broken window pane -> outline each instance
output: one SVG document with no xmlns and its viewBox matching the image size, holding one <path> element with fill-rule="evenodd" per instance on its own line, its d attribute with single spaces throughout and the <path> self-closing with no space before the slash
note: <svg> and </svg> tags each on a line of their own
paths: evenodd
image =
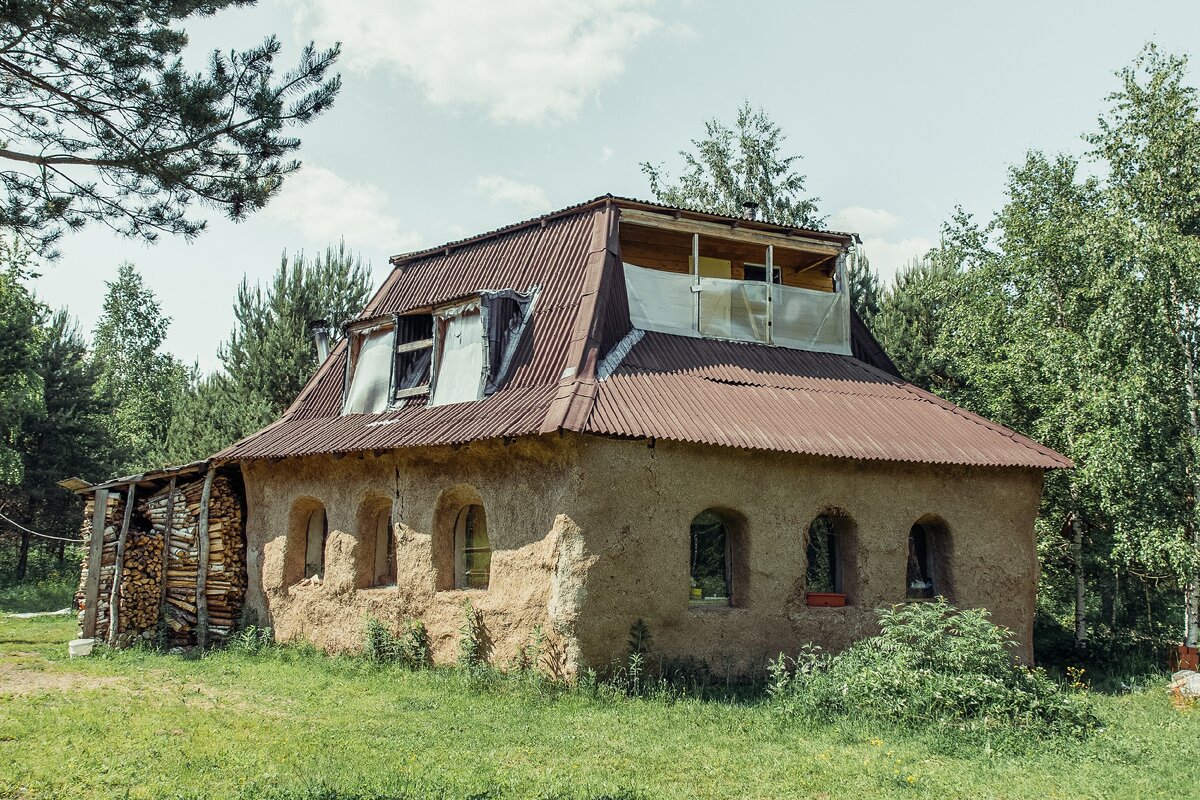
<svg viewBox="0 0 1200 800">
<path fill-rule="evenodd" d="M 704 511 L 692 521 L 690 534 L 691 542 L 691 602 L 730 604 L 731 596 L 729 533 L 725 520 L 716 512 Z"/>
<path fill-rule="evenodd" d="M 438 330 L 436 375 L 430 405 L 435 406 L 480 400 L 484 382 L 484 334 L 479 304 L 475 303 L 438 313 Z"/>
<path fill-rule="evenodd" d="M 428 390 L 432 357 L 433 317 L 429 314 L 399 316 L 397 323 L 397 352 L 395 373 L 397 398 L 421 393 L 421 389 Z"/>
<path fill-rule="evenodd" d="M 525 327 L 533 300 L 533 292 L 523 294 L 511 291 L 485 293 L 482 298 L 482 306 L 487 343 L 488 374 L 484 394 L 491 394 L 501 386 L 509 371 Z"/>
<path fill-rule="evenodd" d="M 386 411 L 389 403 L 393 361 L 392 357 L 395 329 L 389 325 L 350 334 L 350 341 L 347 389 L 343 409 L 343 414 L 366 413 L 372 414 Z"/>
</svg>

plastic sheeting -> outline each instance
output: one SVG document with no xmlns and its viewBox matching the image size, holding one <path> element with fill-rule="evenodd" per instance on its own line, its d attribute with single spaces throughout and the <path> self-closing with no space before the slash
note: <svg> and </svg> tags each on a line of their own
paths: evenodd
<svg viewBox="0 0 1200 800">
<path fill-rule="evenodd" d="M 840 292 L 834 293 L 784 286 L 774 286 L 774 293 L 772 337 L 775 344 L 786 347 L 851 355 L 850 335 L 849 302 L 847 296 Z"/>
<path fill-rule="evenodd" d="M 632 326 L 638 329 L 687 336 L 699 336 L 762 343 L 803 350 L 850 354 L 850 318 L 848 297 L 844 294 L 818 291 L 756 281 L 744 281 L 701 277 L 699 283 L 699 332 L 693 304 L 693 276 L 650 269 L 626 263 L 624 269 Z"/>
<path fill-rule="evenodd" d="M 353 364 L 343 409 L 344 414 L 362 413 L 367 414 L 381 413 L 387 410 L 390 398 L 390 387 L 392 375 L 395 331 L 391 326 L 367 332 L 350 334 L 361 338 L 356 359 Z"/>
<path fill-rule="evenodd" d="M 768 325 L 768 298 L 769 286 L 765 283 L 712 278 L 700 278 L 700 332 L 705 336 L 728 339 L 765 343 L 769 342 Z"/>
<path fill-rule="evenodd" d="M 482 395 L 484 376 L 484 331 L 478 303 L 439 314 L 438 324 L 442 333 L 438 346 L 435 383 L 429 406 L 437 406 L 479 400 Z"/>
<path fill-rule="evenodd" d="M 625 263 L 624 270 L 632 326 L 639 329 L 686 336 L 697 336 L 692 288 L 693 280 L 691 275 L 660 271 Z"/>
</svg>

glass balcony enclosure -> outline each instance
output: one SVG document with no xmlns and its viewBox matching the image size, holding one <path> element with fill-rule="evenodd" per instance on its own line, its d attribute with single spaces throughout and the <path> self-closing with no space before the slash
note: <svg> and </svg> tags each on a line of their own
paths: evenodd
<svg viewBox="0 0 1200 800">
<path fill-rule="evenodd" d="M 725 238 L 716 233 L 688 232 L 680 222 L 676 231 L 621 220 L 621 249 L 632 324 L 640 329 L 674 334 L 759 343 L 805 350 L 850 354 L 849 299 L 845 289 L 845 251 L 840 245 L 823 242 L 792 242 L 787 236 L 744 232 L 739 239 Z"/>
</svg>

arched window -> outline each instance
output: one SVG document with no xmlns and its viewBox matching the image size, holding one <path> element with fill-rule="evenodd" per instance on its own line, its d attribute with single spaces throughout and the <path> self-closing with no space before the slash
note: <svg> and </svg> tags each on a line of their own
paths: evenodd
<svg viewBox="0 0 1200 800">
<path fill-rule="evenodd" d="M 831 515 L 823 514 L 815 518 L 809 526 L 806 554 L 806 573 L 805 590 L 810 593 L 844 593 L 842 555 L 843 545 L 836 520 Z"/>
<path fill-rule="evenodd" d="M 380 586 L 396 584 L 396 569 L 394 531 L 390 510 L 380 510 L 375 519 L 372 585 Z"/>
<path fill-rule="evenodd" d="M 470 504 L 461 508 L 456 519 L 454 536 L 455 540 L 455 586 L 460 589 L 477 589 L 486 590 L 489 584 L 491 551 L 484 508 L 478 504 Z"/>
<path fill-rule="evenodd" d="M 690 571 L 691 585 L 690 602 L 698 604 L 716 604 L 731 605 L 733 596 L 733 563 L 729 525 L 722 515 L 712 510 L 707 510 L 694 517 L 690 527 Z"/>
<path fill-rule="evenodd" d="M 926 599 L 938 596 L 951 596 L 951 579 L 949 563 L 950 540 L 948 531 L 941 523 L 923 520 L 912 526 L 908 539 L 908 553 L 906 573 L 906 598 L 911 599 Z"/>
<path fill-rule="evenodd" d="M 325 566 L 325 547 L 328 534 L 328 528 L 325 510 L 322 506 L 310 512 L 307 525 L 304 572 L 304 578 L 322 577 Z"/>
</svg>

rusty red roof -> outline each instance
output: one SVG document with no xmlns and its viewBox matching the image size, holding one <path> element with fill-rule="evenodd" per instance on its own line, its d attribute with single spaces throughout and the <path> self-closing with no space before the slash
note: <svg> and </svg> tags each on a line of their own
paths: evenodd
<svg viewBox="0 0 1200 800">
<path fill-rule="evenodd" d="M 1031 468 L 1068 467 L 1071 461 L 1029 439 L 905 383 L 860 320 L 852 320 L 852 356 L 646 332 L 623 357 L 613 356 L 602 374 L 599 366 L 631 332 L 618 232 L 621 207 L 751 224 L 618 198 L 606 197 L 440 248 L 393 258 L 394 270 L 359 318 L 418 310 L 488 289 L 540 290 L 530 325 L 505 386 L 478 402 L 426 407 L 423 399 L 410 400 L 403 408 L 381 414 L 341 416 L 344 346 L 337 347 L 279 421 L 217 454 L 224 461 L 450 444 L 568 430 L 586 434 L 651 438 L 854 459 Z M 850 235 L 822 232 L 828 241 L 850 242 Z"/>
</svg>

